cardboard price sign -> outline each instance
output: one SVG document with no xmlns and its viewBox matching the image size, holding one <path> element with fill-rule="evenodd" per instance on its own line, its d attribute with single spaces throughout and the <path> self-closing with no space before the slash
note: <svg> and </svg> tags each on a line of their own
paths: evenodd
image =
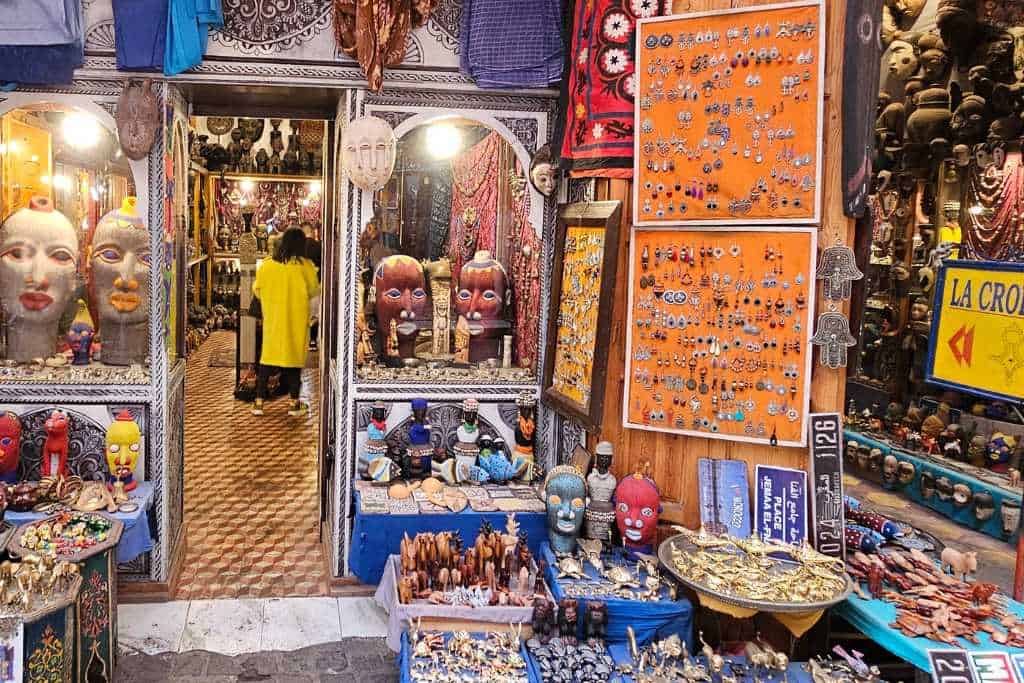
<svg viewBox="0 0 1024 683">
<path fill-rule="evenodd" d="M 1024 264 L 1013 263 L 953 261 L 946 261 L 939 272 L 927 364 L 927 381 L 946 387 L 970 392 L 991 398 L 1017 402 L 1024 401 Z"/>
<path fill-rule="evenodd" d="M 808 228 L 689 229 L 636 229 L 630 242 L 629 317 L 627 340 L 627 385 L 624 394 L 624 423 L 625 427 L 750 442 L 791 446 L 806 445 L 811 355 L 809 344 L 815 280 L 814 265 L 816 229 Z"/>
<path fill-rule="evenodd" d="M 637 104 L 635 111 L 634 221 L 637 225 L 704 224 L 813 223 L 820 220 L 825 21 L 823 2 L 799 2 L 644 19 L 638 22 L 636 54 Z"/>
</svg>

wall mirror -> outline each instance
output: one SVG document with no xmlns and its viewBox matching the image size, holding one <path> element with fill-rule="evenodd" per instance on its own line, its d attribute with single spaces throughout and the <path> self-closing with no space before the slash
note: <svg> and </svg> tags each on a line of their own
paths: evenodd
<svg viewBox="0 0 1024 683">
<path fill-rule="evenodd" d="M 359 267 L 356 366 L 361 380 L 463 383 L 535 382 L 538 354 L 541 240 L 536 218 L 542 197 L 529 187 L 526 176 L 530 160 L 510 142 L 509 133 L 481 120 L 449 116 L 399 125 L 395 169 L 387 184 L 373 195 L 372 213 L 358 235 Z"/>
<path fill-rule="evenodd" d="M 119 146 L 111 118 L 97 107 L 78 108 L 62 103 L 40 103 L 6 109 L 0 116 L 0 360 L 3 381 L 44 381 L 82 383 L 143 383 L 148 381 L 151 240 L 143 201 L 136 201 L 136 176 Z"/>
</svg>

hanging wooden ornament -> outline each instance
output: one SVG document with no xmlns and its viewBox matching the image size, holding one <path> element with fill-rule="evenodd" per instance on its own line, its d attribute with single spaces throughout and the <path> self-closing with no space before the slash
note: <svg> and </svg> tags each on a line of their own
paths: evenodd
<svg viewBox="0 0 1024 683">
<path fill-rule="evenodd" d="M 126 156 L 132 160 L 140 160 L 146 157 L 153 146 L 161 127 L 161 114 L 158 98 L 152 90 L 152 81 L 148 79 L 142 82 L 126 81 L 116 109 L 115 118 L 120 145 Z"/>
</svg>

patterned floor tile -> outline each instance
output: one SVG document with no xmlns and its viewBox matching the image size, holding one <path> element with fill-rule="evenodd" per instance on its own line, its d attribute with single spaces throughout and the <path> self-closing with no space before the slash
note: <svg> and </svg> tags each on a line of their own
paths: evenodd
<svg viewBox="0 0 1024 683">
<path fill-rule="evenodd" d="M 185 521 L 188 531 L 188 547 L 176 599 L 253 598 L 327 595 L 327 578 L 318 533 L 318 476 L 317 465 L 319 376 L 316 370 L 303 371 L 304 398 L 310 405 L 310 414 L 303 419 L 287 416 L 287 397 L 268 402 L 265 417 L 252 417 L 249 405 L 233 399 L 234 368 L 209 367 L 210 356 L 231 347 L 235 341 L 232 332 L 216 332 L 188 359 L 186 389 Z"/>
</svg>

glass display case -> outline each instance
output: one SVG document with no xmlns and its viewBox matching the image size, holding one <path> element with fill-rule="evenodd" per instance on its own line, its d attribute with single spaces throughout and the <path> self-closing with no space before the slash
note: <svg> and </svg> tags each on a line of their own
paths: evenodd
<svg viewBox="0 0 1024 683">
<path fill-rule="evenodd" d="M 531 220 L 531 195 L 522 160 L 505 136 L 480 121 L 448 117 L 415 126 L 399 137 L 394 171 L 386 185 L 374 195 L 372 218 L 364 223 L 358 238 L 358 253 L 356 374 L 367 382 L 405 381 L 439 383 L 534 383 L 539 353 L 541 227 Z"/>
<path fill-rule="evenodd" d="M 136 177 L 113 132 L 88 111 L 57 103 L 40 103 L 7 110 L 0 117 L 0 303 L 0 382 L 28 382 L 148 384 L 151 241 L 145 205 L 136 199 Z"/>
</svg>

